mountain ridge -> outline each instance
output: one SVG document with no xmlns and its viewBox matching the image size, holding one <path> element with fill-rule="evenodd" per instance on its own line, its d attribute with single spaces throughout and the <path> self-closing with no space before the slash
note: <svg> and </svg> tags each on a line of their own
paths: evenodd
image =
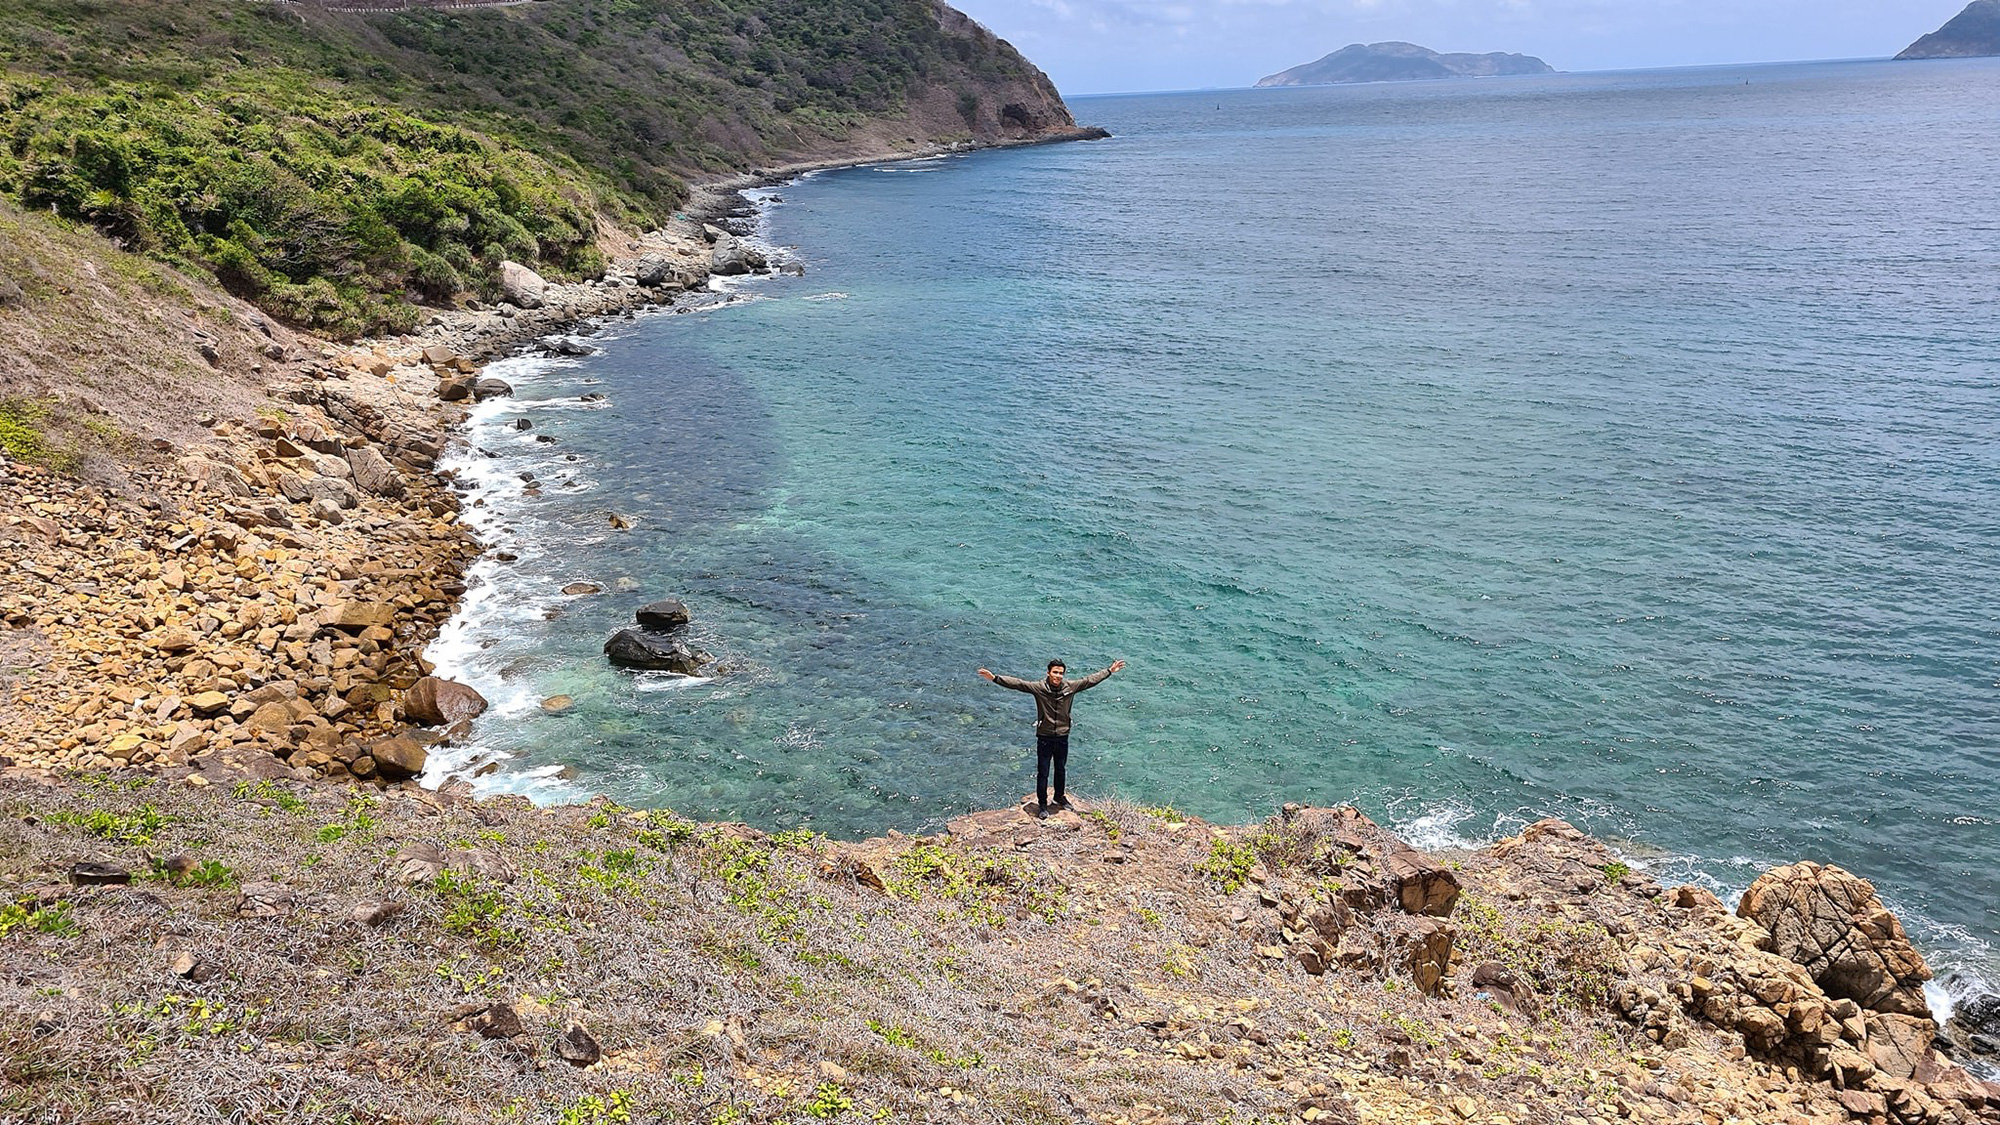
<svg viewBox="0 0 2000 1125">
<path fill-rule="evenodd" d="M 1973 0 L 1960 13 L 1937 30 L 1921 37 L 1894 57 L 1900 60 L 2000 56 L 2000 0 Z"/>
<path fill-rule="evenodd" d="M 1553 73 L 1553 68 L 1539 58 L 1516 53 L 1440 53 L 1408 42 L 1387 41 L 1370 44 L 1354 43 L 1311 62 L 1262 77 L 1255 86 L 1259 87 L 1331 84 Z"/>
</svg>

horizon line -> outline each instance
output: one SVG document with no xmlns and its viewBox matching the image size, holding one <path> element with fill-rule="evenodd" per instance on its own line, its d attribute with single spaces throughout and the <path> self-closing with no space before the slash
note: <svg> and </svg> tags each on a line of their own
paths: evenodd
<svg viewBox="0 0 2000 1125">
<path fill-rule="evenodd" d="M 1772 60 L 1751 60 L 1717 63 L 1677 64 L 1654 66 L 1567 70 L 1557 69 L 1548 74 L 1480 76 L 1470 79 L 1477 82 L 1542 78 L 1563 75 L 1573 76 L 1631 74 L 1671 71 L 1713 70 L 1753 67 L 1791 66 L 1843 63 L 1972 61 L 1993 56 L 1975 56 L 1958 59 L 1900 59 L 1896 56 L 1855 56 L 1857 57 Z M 1250 84 L 1238 86 L 1214 86 L 1085 92 L 1077 93 L 1059 92 L 1064 99 L 1235 92 L 1260 89 L 1278 90 L 1338 86 L 1361 86 L 1437 82 L 1450 82 L 1454 79 L 1419 78 L 1355 82 L 1317 83 L 1267 87 Z"/>
</svg>

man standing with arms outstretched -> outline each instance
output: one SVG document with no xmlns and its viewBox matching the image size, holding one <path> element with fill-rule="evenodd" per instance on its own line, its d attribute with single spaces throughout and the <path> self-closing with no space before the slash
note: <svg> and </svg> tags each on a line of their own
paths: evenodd
<svg viewBox="0 0 2000 1125">
<path fill-rule="evenodd" d="M 1037 816 L 1046 816 L 1049 804 L 1049 783 L 1052 764 L 1054 776 L 1054 804 L 1065 809 L 1070 805 L 1065 794 L 1065 776 L 1073 696 L 1101 682 L 1124 667 L 1123 659 L 1115 661 L 1107 668 L 1074 681 L 1065 681 L 1066 668 L 1062 660 L 1050 660 L 1044 681 L 1029 681 L 997 674 L 983 667 L 977 670 L 980 676 L 1000 686 L 1028 693 L 1035 697 L 1037 713 Z"/>
</svg>

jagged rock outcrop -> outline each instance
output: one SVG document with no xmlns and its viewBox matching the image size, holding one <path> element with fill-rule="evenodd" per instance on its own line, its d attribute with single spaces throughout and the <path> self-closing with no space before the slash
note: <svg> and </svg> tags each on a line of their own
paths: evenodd
<svg viewBox="0 0 2000 1125">
<path fill-rule="evenodd" d="M 944 2 L 932 6 L 940 31 L 966 45 L 956 49 L 970 56 L 989 56 L 1002 62 L 976 83 L 932 84 L 912 100 L 911 115 L 945 131 L 954 121 L 982 141 L 1029 141 L 1106 136 L 1102 129 L 1080 128 L 1053 83 L 1044 72 L 971 17 Z"/>
<path fill-rule="evenodd" d="M 1743 896 L 1736 913 L 1759 924 L 1770 935 L 1767 949 L 1802 966 L 1829 996 L 1853 1000 L 1868 1011 L 1929 1018 L 1929 1009 L 1921 986 L 1932 974 L 1892 913 L 1884 906 L 1869 882 L 1837 867 L 1802 863 L 1774 868 L 1760 877 Z"/>
<path fill-rule="evenodd" d="M 1974 0 L 1956 16 L 1936 31 L 1921 37 L 1895 57 L 1900 60 L 2000 56 L 2000 0 Z"/>
<path fill-rule="evenodd" d="M 1406 914 L 1448 917 L 1460 893 L 1460 883 L 1448 868 L 1407 844 L 1351 806 L 1328 808 L 1286 805 L 1282 814 L 1288 828 L 1312 851 L 1314 865 L 1341 882 L 1340 897 L 1354 909 L 1376 909 L 1393 902 Z"/>
</svg>

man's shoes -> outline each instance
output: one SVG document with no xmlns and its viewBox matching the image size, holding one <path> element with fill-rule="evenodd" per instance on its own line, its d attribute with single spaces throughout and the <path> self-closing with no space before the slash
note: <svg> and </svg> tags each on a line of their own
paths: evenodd
<svg viewBox="0 0 2000 1125">
<path fill-rule="evenodd" d="M 1054 803 L 1058 808 L 1067 809 L 1071 807 L 1069 800 L 1064 795 L 1059 795 L 1055 798 Z"/>
<path fill-rule="evenodd" d="M 1047 818 L 1049 806 L 1045 803 L 1041 803 L 1037 805 L 1035 816 L 1038 818 Z"/>
</svg>

